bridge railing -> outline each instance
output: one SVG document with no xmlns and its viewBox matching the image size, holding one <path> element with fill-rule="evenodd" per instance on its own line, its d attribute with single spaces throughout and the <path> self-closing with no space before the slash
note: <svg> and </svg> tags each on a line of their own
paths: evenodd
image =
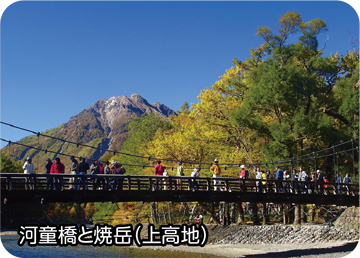
<svg viewBox="0 0 360 258">
<path fill-rule="evenodd" d="M 113 175 L 115 174 L 103 175 L 41 174 L 0 173 L 1 185 L 2 190 L 10 191 L 17 190 L 46 190 L 50 191 L 57 190 L 97 190 L 106 190 L 111 191 L 115 190 L 132 191 L 209 191 L 238 192 L 279 193 L 306 194 L 317 194 L 334 195 L 338 194 L 359 195 L 359 185 L 356 184 L 330 183 L 307 181 L 275 180 L 245 179 L 222 177 L 218 178 L 212 177 L 199 177 L 195 178 L 191 177 L 134 175 Z"/>
</svg>

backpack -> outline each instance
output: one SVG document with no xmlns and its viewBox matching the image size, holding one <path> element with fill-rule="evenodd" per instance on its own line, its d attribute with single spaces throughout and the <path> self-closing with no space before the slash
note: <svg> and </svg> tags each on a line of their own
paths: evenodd
<svg viewBox="0 0 360 258">
<path fill-rule="evenodd" d="M 120 174 L 121 167 L 120 169 L 120 167 L 116 168 L 118 167 L 115 167 L 114 172 L 114 174 Z"/>
<path fill-rule="evenodd" d="M 120 169 L 120 174 L 125 174 L 126 172 L 126 171 L 122 166 Z"/>
</svg>

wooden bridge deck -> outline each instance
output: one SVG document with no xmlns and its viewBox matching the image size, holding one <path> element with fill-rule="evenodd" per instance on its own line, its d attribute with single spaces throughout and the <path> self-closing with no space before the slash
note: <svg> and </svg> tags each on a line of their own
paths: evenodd
<svg viewBox="0 0 360 258">
<path fill-rule="evenodd" d="M 31 175 L 25 174 L 0 173 L 1 187 L 1 200 L 3 204 L 10 203 L 34 203 L 75 202 L 79 203 L 94 202 L 160 202 L 164 201 L 179 202 L 215 202 L 219 201 L 230 202 L 280 203 L 312 204 L 346 206 L 359 206 L 359 186 L 355 184 L 341 184 L 313 182 L 299 182 L 249 179 L 243 180 L 236 178 L 216 178 L 200 177 L 196 179 L 199 186 L 198 191 L 192 187 L 192 177 L 184 177 L 143 176 L 123 175 L 87 175 L 82 177 L 83 182 L 79 184 L 81 176 L 68 174 L 58 175 L 36 174 Z M 218 184 L 216 192 L 214 188 L 214 180 L 221 180 L 221 188 Z M 117 190 L 113 187 L 116 180 L 118 184 Z M 71 186 L 76 188 L 70 191 Z M 76 190 L 79 185 L 81 190 Z"/>
</svg>

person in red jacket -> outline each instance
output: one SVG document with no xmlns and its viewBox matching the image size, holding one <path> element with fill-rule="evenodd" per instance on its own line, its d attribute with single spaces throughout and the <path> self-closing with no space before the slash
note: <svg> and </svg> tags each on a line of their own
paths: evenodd
<svg viewBox="0 0 360 258">
<path fill-rule="evenodd" d="M 163 166 L 161 165 L 161 161 L 157 161 L 157 165 L 155 167 L 154 174 L 157 176 L 163 176 L 164 170 L 165 170 Z M 156 179 L 156 190 L 161 190 L 162 186 L 162 182 L 161 181 L 163 180 L 159 179 Z"/>
<path fill-rule="evenodd" d="M 50 174 L 64 174 L 65 168 L 65 166 L 60 162 L 60 158 L 56 157 L 58 158 L 55 158 L 55 161 L 52 165 L 50 170 Z M 63 190 L 63 178 L 61 177 L 54 177 L 54 181 L 53 179 L 54 185 L 54 189 L 59 190 L 59 189 Z"/>
</svg>

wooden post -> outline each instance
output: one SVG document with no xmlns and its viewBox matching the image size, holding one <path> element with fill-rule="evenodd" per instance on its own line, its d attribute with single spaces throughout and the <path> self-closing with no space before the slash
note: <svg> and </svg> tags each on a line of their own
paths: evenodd
<svg viewBox="0 0 360 258">
<path fill-rule="evenodd" d="M 286 217 L 286 211 L 287 213 L 286 205 L 282 204 L 281 203 L 281 208 L 283 215 L 283 223 L 285 226 L 287 222 Z"/>
<path fill-rule="evenodd" d="M 305 205 L 301 205 L 301 222 L 302 224 L 306 222 L 305 207 Z"/>
<path fill-rule="evenodd" d="M 294 223 L 295 225 L 300 224 L 301 224 L 301 219 L 300 221 L 301 215 L 301 209 L 300 204 L 296 204 L 295 207 L 295 214 Z"/>
<path fill-rule="evenodd" d="M 223 202 L 219 202 L 219 214 L 218 212 L 219 216 L 219 220 L 222 225 L 224 225 L 224 207 Z"/>
<path fill-rule="evenodd" d="M 252 220 L 254 225 L 259 225 L 260 223 L 259 224 L 258 214 L 257 214 L 258 212 L 257 203 L 251 203 L 252 216 Z"/>
<path fill-rule="evenodd" d="M 266 225 L 267 223 L 267 216 L 266 207 L 266 203 L 262 203 L 262 210 L 263 220 L 262 225 Z"/>
<path fill-rule="evenodd" d="M 235 203 L 231 203 L 231 208 L 230 217 L 230 221 L 231 223 L 235 223 Z"/>
<path fill-rule="evenodd" d="M 242 206 L 242 202 L 238 203 L 238 209 L 239 215 L 238 219 L 237 224 L 244 224 L 245 220 L 244 219 L 244 211 Z"/>
<path fill-rule="evenodd" d="M 168 202 L 168 211 L 169 219 L 169 223 L 172 224 L 171 213 L 171 208 L 172 202 Z"/>
<path fill-rule="evenodd" d="M 313 222 L 314 222 L 315 212 L 316 206 L 313 204 L 310 211 L 311 212 L 310 217 L 310 221 Z"/>
<path fill-rule="evenodd" d="M 224 225 L 230 225 L 231 221 L 230 223 L 230 215 L 229 204 L 230 203 L 226 202 L 224 204 Z"/>
<path fill-rule="evenodd" d="M 151 211 L 151 221 L 153 225 L 154 223 L 154 225 L 158 223 L 156 223 L 157 219 L 156 221 L 157 216 L 156 211 L 156 206 L 155 202 L 151 202 L 153 203 L 150 203 Z"/>
</svg>

